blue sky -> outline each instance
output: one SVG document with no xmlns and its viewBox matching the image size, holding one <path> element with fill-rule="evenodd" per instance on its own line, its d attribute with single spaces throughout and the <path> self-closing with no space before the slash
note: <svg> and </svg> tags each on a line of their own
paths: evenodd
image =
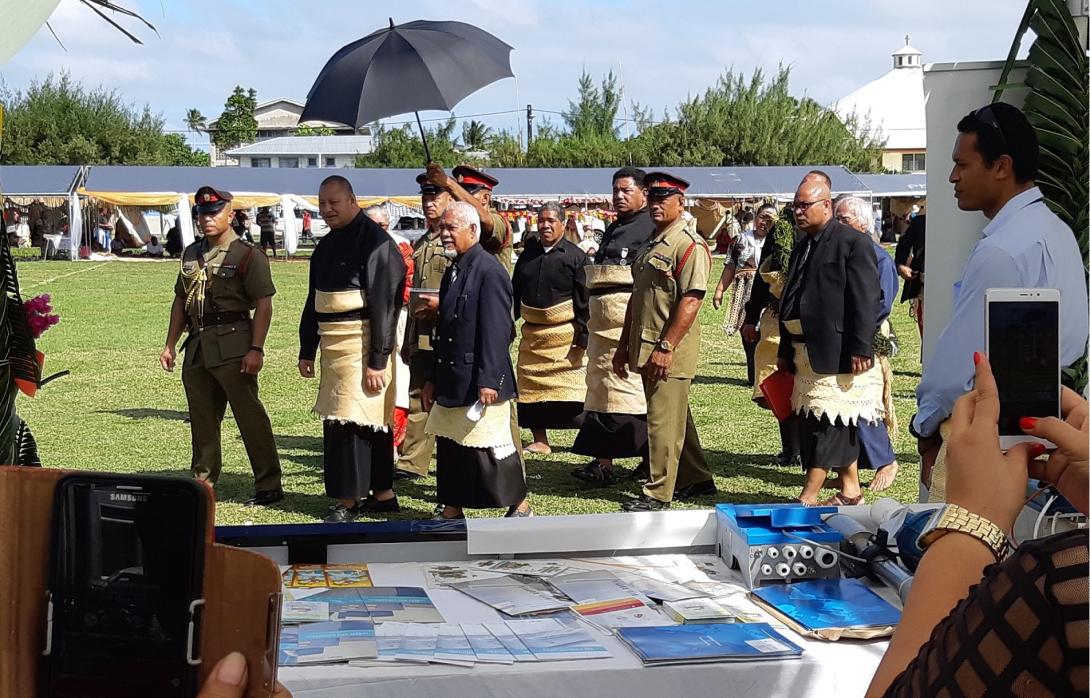
<svg viewBox="0 0 1090 698">
<path fill-rule="evenodd" d="M 76 0 L 62 0 L 50 23 L 68 50 L 64 51 L 44 28 L 0 70 L 7 87 L 20 89 L 52 72 L 66 70 L 83 83 L 116 89 L 125 99 L 162 113 L 170 129 L 184 130 L 184 110 L 195 106 L 211 119 L 219 115 L 227 95 L 236 84 L 257 89 L 259 102 L 283 96 L 302 101 L 326 59 L 339 47 L 395 20 L 454 19 L 478 25 L 515 47 L 511 61 L 517 80 L 503 80 L 467 97 L 455 110 L 455 116 L 522 109 L 530 102 L 540 111 L 564 111 L 583 68 L 598 78 L 611 69 L 622 74 L 629 99 L 653 108 L 656 114 L 712 84 L 730 66 L 747 74 L 758 66 L 772 72 L 780 62 L 792 67 L 792 91 L 829 104 L 891 68 L 891 55 L 909 34 L 927 62 L 1004 59 L 1025 5 L 1022 0 L 845 0 L 829 3 L 771 0 L 620 1 L 616 0 L 463 0 L 447 3 L 406 0 L 382 3 L 371 0 L 117 0 L 123 5 L 138 10 L 158 28 L 159 36 L 133 22 L 124 23 L 146 41 L 142 47 L 130 43 Z M 515 129 L 524 125 L 523 113 L 482 118 L 493 127 Z"/>
</svg>

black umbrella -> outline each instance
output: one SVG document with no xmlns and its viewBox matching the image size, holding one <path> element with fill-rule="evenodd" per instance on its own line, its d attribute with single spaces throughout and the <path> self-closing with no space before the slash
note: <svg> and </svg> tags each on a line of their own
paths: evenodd
<svg viewBox="0 0 1090 698">
<path fill-rule="evenodd" d="M 418 111 L 423 110 L 450 110 L 467 95 L 493 82 L 513 75 L 510 65 L 511 47 L 485 31 L 461 22 L 419 20 L 396 26 L 391 18 L 389 26 L 341 48 L 329 60 L 310 89 L 300 122 L 316 120 L 347 124 L 357 128 L 385 117 L 415 112 L 427 159 L 430 155 Z"/>
</svg>

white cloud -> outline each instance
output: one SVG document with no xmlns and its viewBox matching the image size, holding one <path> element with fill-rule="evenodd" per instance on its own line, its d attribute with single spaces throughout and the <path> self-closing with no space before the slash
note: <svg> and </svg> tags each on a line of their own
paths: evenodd
<svg viewBox="0 0 1090 698">
<path fill-rule="evenodd" d="M 728 66 L 747 74 L 760 65 L 770 75 L 780 62 L 792 66 L 792 89 L 828 104 L 891 68 L 890 54 L 908 33 L 927 61 L 998 59 L 1005 56 L 1024 6 L 1009 0 L 916 0 L 912 3 L 844 0 L 824 17 L 810 1 L 782 0 L 744 3 L 701 0 L 664 6 L 660 0 L 476 0 L 440 6 L 421 0 L 400 0 L 394 7 L 352 0 L 315 0 L 302 4 L 285 0 L 195 0 L 159 4 L 161 0 L 123 0 L 157 26 L 158 35 L 132 20 L 118 19 L 146 42 L 142 47 L 132 44 L 76 0 L 63 0 L 49 22 L 69 50 L 65 53 L 45 29 L 3 68 L 6 84 L 16 88 L 65 68 L 83 82 L 118 89 L 126 99 L 164 113 L 170 127 L 182 130 L 185 109 L 196 106 L 210 118 L 216 117 L 233 86 L 255 87 L 261 100 L 284 96 L 302 100 L 323 64 L 336 49 L 385 25 L 392 12 L 397 23 L 419 18 L 460 20 L 480 26 L 515 47 L 511 61 L 519 81 L 504 80 L 466 98 L 455 111 L 460 116 L 497 111 L 521 110 L 529 102 L 540 112 L 565 110 L 584 68 L 596 78 L 622 67 L 628 98 L 650 107 L 659 115 L 687 96 L 702 93 Z M 493 126 L 512 128 L 524 124 L 522 113 L 485 118 Z"/>
</svg>

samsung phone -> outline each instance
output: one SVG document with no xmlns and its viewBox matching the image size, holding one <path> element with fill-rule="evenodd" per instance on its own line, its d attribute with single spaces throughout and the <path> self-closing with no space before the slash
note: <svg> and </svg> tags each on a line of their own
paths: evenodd
<svg viewBox="0 0 1090 698">
<path fill-rule="evenodd" d="M 200 615 L 208 497 L 201 484 L 188 478 L 72 474 L 59 482 L 54 505 L 52 563 L 49 593 L 46 645 L 41 663 L 40 694 L 43 698 L 149 698 L 190 698 L 197 694 Z"/>
<path fill-rule="evenodd" d="M 1054 449 L 1050 442 L 1024 434 L 1019 425 L 1021 417 L 1060 417 L 1060 295 L 1057 289 L 987 289 L 986 294 L 986 350 L 998 388 L 1000 403 L 999 431 L 1001 448 L 1007 449 L 1020 442 L 1042 443 Z"/>
</svg>

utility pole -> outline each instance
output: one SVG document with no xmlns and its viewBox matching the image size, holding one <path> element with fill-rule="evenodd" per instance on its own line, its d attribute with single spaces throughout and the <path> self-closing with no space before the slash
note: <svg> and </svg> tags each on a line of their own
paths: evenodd
<svg viewBox="0 0 1090 698">
<path fill-rule="evenodd" d="M 527 135 L 527 148 L 528 150 L 533 138 L 533 121 L 534 117 L 532 104 L 527 104 L 526 109 Z"/>
</svg>

